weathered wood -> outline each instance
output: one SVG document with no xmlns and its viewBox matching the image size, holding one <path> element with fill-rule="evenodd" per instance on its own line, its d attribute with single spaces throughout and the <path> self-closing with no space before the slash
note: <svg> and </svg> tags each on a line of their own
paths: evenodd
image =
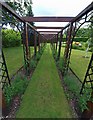
<svg viewBox="0 0 93 120">
<path fill-rule="evenodd" d="M 27 22 L 69 22 L 75 17 L 30 17 L 26 16 L 28 17 L 22 17 L 22 19 L 23 19 Z"/>
<path fill-rule="evenodd" d="M 40 34 L 38 34 L 38 44 L 39 42 L 38 46 L 39 52 L 40 50 Z"/>
<path fill-rule="evenodd" d="M 34 29 L 34 55 L 36 55 L 37 49 L 37 42 L 36 35 L 36 31 Z"/>
<path fill-rule="evenodd" d="M 60 34 L 57 34 L 56 37 L 56 51 L 57 51 L 58 39 L 58 35 Z"/>
<path fill-rule="evenodd" d="M 35 26 L 35 29 L 63 29 L 65 27 L 51 27 L 47 26 L 49 27 L 45 26 Z"/>
<path fill-rule="evenodd" d="M 62 41 L 63 35 L 61 31 L 60 36 L 59 46 L 57 59 L 58 61 L 60 57 L 61 48 L 62 44 L 61 45 Z"/>
</svg>

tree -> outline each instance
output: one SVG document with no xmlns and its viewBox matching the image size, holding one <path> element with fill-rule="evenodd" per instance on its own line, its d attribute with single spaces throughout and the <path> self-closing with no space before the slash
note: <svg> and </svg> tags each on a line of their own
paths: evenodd
<svg viewBox="0 0 93 120">
<path fill-rule="evenodd" d="M 12 0 L 8 0 L 6 3 L 17 13 L 21 16 L 33 16 L 32 7 L 32 1 L 30 0 L 26 2 L 25 0 L 24 3 L 20 2 L 9 2 Z M 23 27 L 22 23 L 17 20 L 13 15 L 9 13 L 6 9 L 2 8 L 2 26 L 5 25 L 10 24 L 11 28 L 12 27 L 16 26 L 19 31 L 21 32 L 21 30 Z M 32 22 L 29 24 L 34 25 L 34 23 Z"/>
<path fill-rule="evenodd" d="M 91 23 L 89 26 L 90 34 L 90 36 L 86 44 L 87 50 L 89 48 L 92 53 L 93 51 L 93 17 L 92 15 L 90 19 Z"/>
<path fill-rule="evenodd" d="M 88 26 L 87 28 L 80 28 L 77 32 L 76 37 L 88 37 L 89 39 L 91 31 L 91 30 Z"/>
</svg>

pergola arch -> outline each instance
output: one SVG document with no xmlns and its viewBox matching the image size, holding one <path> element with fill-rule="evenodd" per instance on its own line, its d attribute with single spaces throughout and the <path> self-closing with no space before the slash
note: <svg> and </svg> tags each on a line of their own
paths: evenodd
<svg viewBox="0 0 93 120">
<path fill-rule="evenodd" d="M 93 14 L 93 2 L 89 5 L 75 17 L 67 17 L 69 16 L 65 17 L 64 16 L 62 17 L 55 16 L 53 17 L 42 17 L 44 16 L 40 17 L 20 17 L 17 13 L 16 14 L 14 10 L 5 3 L 4 2 L 0 2 L 0 5 L 4 8 L 10 13 L 18 20 L 24 24 L 24 34 L 23 39 L 24 47 L 23 45 L 24 53 L 24 58 L 26 66 L 26 70 L 29 74 L 29 67 L 30 53 L 28 45 L 28 26 L 32 29 L 34 30 L 34 38 L 35 44 L 34 42 L 35 55 L 37 50 L 36 49 L 37 43 L 36 38 L 36 34 L 41 37 L 41 39 L 45 41 L 45 40 L 50 39 L 50 43 L 53 38 L 57 39 L 56 40 L 56 51 L 57 49 L 57 45 L 58 39 L 57 35 L 60 34 L 60 40 L 59 49 L 58 58 L 60 58 L 60 54 L 61 44 L 63 36 L 63 32 L 65 29 L 69 29 L 68 34 L 67 32 L 67 37 L 66 41 L 67 43 L 64 56 L 65 60 L 65 65 L 66 69 L 68 69 L 70 60 L 71 50 L 72 46 L 72 42 L 77 31 L 85 22 L 92 22 L 91 20 L 87 21 L 87 18 L 89 18 L 89 16 Z M 63 27 L 54 27 L 38 26 L 32 26 L 28 23 L 31 22 L 69 22 L 65 27 L 61 26 Z M 77 30 L 77 24 L 81 19 L 85 21 L 84 22 L 80 24 L 80 25 Z M 48 29 L 59 29 L 59 31 L 51 31 L 51 32 L 47 30 Z M 47 31 L 42 31 L 42 33 L 39 33 L 41 32 L 36 29 L 46 29 L 46 30 Z M 73 24 L 75 24 L 74 29 L 73 31 Z M 39 48 L 40 46 L 40 41 L 39 43 Z M 73 32 L 74 30 L 74 34 Z M 52 33 L 53 32 L 55 33 Z M 49 37 L 50 36 L 52 37 Z"/>
</svg>

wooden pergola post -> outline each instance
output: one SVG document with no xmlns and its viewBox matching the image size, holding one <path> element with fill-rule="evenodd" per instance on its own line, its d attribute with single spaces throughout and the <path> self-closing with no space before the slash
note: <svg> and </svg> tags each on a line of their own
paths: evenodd
<svg viewBox="0 0 93 120">
<path fill-rule="evenodd" d="M 27 23 L 24 23 L 24 36 L 23 40 L 24 38 L 23 43 L 24 54 L 25 64 L 27 74 L 29 74 L 30 70 L 29 72 L 30 68 L 30 54 L 28 44 L 28 36 Z"/>
<path fill-rule="evenodd" d="M 38 48 L 40 52 L 40 34 L 38 34 Z"/>
<path fill-rule="evenodd" d="M 56 51 L 57 51 L 58 39 L 59 32 L 56 36 Z"/>
<path fill-rule="evenodd" d="M 6 102 L 5 97 L 2 90 L 1 89 L 0 87 L 0 106 L 2 109 L 1 108 L 2 112 L 1 110 L 2 113 L 1 113 L 4 118 L 6 116 L 8 111 L 7 110 L 7 106 Z"/>
<path fill-rule="evenodd" d="M 66 54 L 65 58 L 67 59 L 68 57 L 69 49 L 71 41 L 71 36 L 73 24 L 71 22 L 70 27 L 70 29 L 68 29 L 67 41 Z"/>
<path fill-rule="evenodd" d="M 36 57 L 37 47 L 37 42 L 36 35 L 36 31 L 34 29 L 34 54 Z"/>
<path fill-rule="evenodd" d="M 68 28 L 67 41 L 66 45 L 67 43 L 67 45 L 65 49 L 65 55 L 64 53 L 65 62 L 65 66 L 67 70 L 68 70 L 70 58 L 70 54 L 69 53 L 71 49 L 70 47 L 72 43 L 71 41 L 72 31 L 73 27 L 73 23 L 70 23 L 70 28 Z"/>
<path fill-rule="evenodd" d="M 62 41 L 63 35 L 61 30 L 60 37 L 59 46 L 57 59 L 58 61 L 60 59 L 60 55 L 62 43 Z"/>
</svg>

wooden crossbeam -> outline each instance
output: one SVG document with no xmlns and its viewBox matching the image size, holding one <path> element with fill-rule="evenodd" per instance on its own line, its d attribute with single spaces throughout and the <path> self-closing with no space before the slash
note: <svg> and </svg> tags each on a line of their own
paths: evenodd
<svg viewBox="0 0 93 120">
<path fill-rule="evenodd" d="M 37 31 L 40 33 L 44 32 L 43 33 L 45 32 L 48 33 L 58 33 L 60 31 Z"/>
<path fill-rule="evenodd" d="M 46 35 L 47 34 L 56 35 L 58 33 L 50 32 L 51 33 L 46 32 L 42 32 L 39 34 Z"/>
<path fill-rule="evenodd" d="M 75 17 L 30 17 L 26 16 L 28 17 L 22 17 L 22 19 L 23 19 L 27 22 L 69 22 Z"/>
<path fill-rule="evenodd" d="M 36 29 L 63 29 L 65 27 L 55 27 L 43 26 L 35 26 Z"/>
<path fill-rule="evenodd" d="M 23 22 L 24 22 L 24 18 L 23 20 L 22 17 L 19 16 L 10 6 L 3 1 L 1 0 L 0 3 L 0 5 L 6 9 L 7 9 L 7 11 L 14 15 L 17 19 Z"/>
</svg>

